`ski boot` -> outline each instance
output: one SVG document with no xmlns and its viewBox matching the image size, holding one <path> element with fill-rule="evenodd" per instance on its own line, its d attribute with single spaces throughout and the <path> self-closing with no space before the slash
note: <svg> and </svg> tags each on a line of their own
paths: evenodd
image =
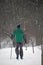
<svg viewBox="0 0 43 65">
<path fill-rule="evenodd" d="M 16 59 L 19 59 L 19 56 L 17 55 Z"/>
</svg>

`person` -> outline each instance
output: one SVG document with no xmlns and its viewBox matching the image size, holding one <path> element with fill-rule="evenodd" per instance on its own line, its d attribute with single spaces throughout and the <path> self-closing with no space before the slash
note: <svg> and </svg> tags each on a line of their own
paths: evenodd
<svg viewBox="0 0 43 65">
<path fill-rule="evenodd" d="M 14 35 L 11 37 L 15 37 L 16 43 L 16 49 L 15 47 L 16 57 L 17 55 L 16 59 L 19 59 L 19 55 L 20 53 L 20 58 L 23 59 L 23 48 L 22 50 L 23 45 L 23 41 L 25 41 L 26 44 L 26 40 L 24 32 L 21 28 L 20 24 L 18 25 L 17 26 L 16 30 L 14 30 L 12 35 Z M 19 48 L 20 48 L 20 49 L 19 50 Z"/>
</svg>

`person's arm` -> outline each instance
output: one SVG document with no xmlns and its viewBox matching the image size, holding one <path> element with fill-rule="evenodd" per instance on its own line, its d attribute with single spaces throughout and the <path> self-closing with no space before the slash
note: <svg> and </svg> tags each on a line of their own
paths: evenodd
<svg viewBox="0 0 43 65">
<path fill-rule="evenodd" d="M 24 33 L 24 40 L 26 44 L 26 35 Z"/>
</svg>

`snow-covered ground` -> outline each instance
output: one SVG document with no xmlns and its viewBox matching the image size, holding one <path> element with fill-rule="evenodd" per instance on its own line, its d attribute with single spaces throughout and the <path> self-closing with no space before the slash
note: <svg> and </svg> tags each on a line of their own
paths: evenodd
<svg viewBox="0 0 43 65">
<path fill-rule="evenodd" d="M 15 48 L 12 48 L 12 56 L 10 60 L 10 58 L 11 48 L 6 48 L 0 49 L 0 65 L 41 65 L 41 51 L 40 46 L 38 47 L 39 46 L 35 47 L 34 48 L 34 53 L 33 55 L 32 47 L 28 47 L 26 51 L 26 48 L 24 47 L 23 46 L 24 56 L 22 61 L 20 58 L 19 56 L 19 60 L 16 59 Z"/>
</svg>

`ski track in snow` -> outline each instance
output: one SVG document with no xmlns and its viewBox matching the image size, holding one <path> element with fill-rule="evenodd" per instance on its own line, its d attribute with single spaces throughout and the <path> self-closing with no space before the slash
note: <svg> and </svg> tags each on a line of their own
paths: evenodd
<svg viewBox="0 0 43 65">
<path fill-rule="evenodd" d="M 12 56 L 10 60 L 10 58 L 11 48 L 6 48 L 0 49 L 0 65 L 41 65 L 41 51 L 38 47 L 34 47 L 34 53 L 33 55 L 32 47 L 28 47 L 26 51 L 26 49 L 27 48 L 23 47 L 24 56 L 22 61 L 19 56 L 19 60 L 16 59 L 15 48 L 12 48 Z"/>
</svg>

